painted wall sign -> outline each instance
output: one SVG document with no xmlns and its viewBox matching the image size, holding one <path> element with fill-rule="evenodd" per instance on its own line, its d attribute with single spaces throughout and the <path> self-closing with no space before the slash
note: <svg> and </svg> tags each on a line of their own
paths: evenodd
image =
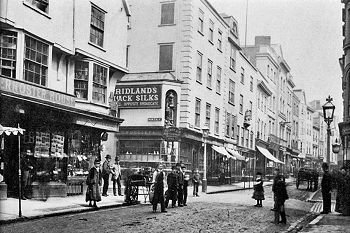
<svg viewBox="0 0 350 233">
<path fill-rule="evenodd" d="M 143 85 L 116 85 L 115 89 L 114 98 L 118 103 L 118 108 L 161 108 L 161 85 L 147 84 Z"/>
<path fill-rule="evenodd" d="M 3 91 L 16 94 L 25 97 L 30 97 L 35 99 L 44 100 L 49 102 L 58 104 L 66 106 L 75 107 L 75 96 L 64 93 L 59 92 L 42 87 L 36 86 L 19 80 L 11 79 L 1 76 L 0 79 L 0 90 Z"/>
</svg>

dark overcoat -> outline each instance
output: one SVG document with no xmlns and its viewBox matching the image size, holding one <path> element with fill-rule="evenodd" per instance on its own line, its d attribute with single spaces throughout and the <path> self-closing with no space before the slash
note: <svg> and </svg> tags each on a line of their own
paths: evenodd
<svg viewBox="0 0 350 233">
<path fill-rule="evenodd" d="M 86 182 L 87 183 L 86 202 L 91 201 L 101 201 L 100 186 L 102 182 L 100 169 L 97 170 L 96 167 L 92 167 L 89 172 Z"/>
</svg>

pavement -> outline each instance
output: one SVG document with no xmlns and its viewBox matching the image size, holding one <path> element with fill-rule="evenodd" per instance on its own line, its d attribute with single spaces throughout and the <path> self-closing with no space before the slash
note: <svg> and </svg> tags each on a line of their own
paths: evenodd
<svg viewBox="0 0 350 233">
<path fill-rule="evenodd" d="M 75 196 L 69 196 L 62 198 L 55 197 L 49 198 L 45 201 L 29 199 L 25 200 L 21 200 L 21 218 L 19 215 L 19 200 L 16 198 L 8 198 L 5 200 L 0 200 L 0 224 L 31 220 L 46 217 L 77 213 L 91 211 L 95 211 L 96 209 L 87 205 L 89 204 L 85 202 L 85 195 L 77 195 Z M 208 186 L 206 194 L 201 192 L 201 186 L 199 192 L 200 195 L 208 195 L 216 193 L 236 191 L 237 190 L 252 189 L 254 183 L 250 182 L 240 182 L 231 184 L 215 186 Z M 126 205 L 124 201 L 124 196 L 112 196 L 112 189 L 109 189 L 107 198 L 102 196 L 102 200 L 97 203 L 99 209 L 120 207 Z M 141 204 L 149 203 L 148 199 L 148 195 L 139 195 L 138 199 Z M 139 194 L 147 194 L 147 191 L 143 187 L 139 187 Z M 193 188 L 191 185 L 188 189 L 189 196 L 191 196 L 193 192 Z M 268 181 L 263 183 L 265 185 L 272 185 L 272 181 Z M 122 186 L 122 191 L 125 189 Z"/>
</svg>

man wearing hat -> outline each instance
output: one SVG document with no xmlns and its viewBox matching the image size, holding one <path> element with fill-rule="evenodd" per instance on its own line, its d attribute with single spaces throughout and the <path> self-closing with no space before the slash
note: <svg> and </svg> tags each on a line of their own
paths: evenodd
<svg viewBox="0 0 350 233">
<path fill-rule="evenodd" d="M 124 196 L 121 193 L 121 168 L 119 162 L 119 156 L 116 156 L 114 165 L 112 165 L 111 170 L 112 175 L 113 189 L 113 193 L 115 197 L 117 193 L 116 190 L 116 184 L 118 187 L 118 195 L 120 196 Z"/>
<path fill-rule="evenodd" d="M 110 160 L 111 162 L 111 157 L 108 153 L 105 158 L 106 158 L 105 162 L 103 163 L 102 170 L 103 185 L 103 189 L 102 196 L 108 196 L 107 194 L 109 183 L 109 178 L 111 171 L 111 167 Z"/>
<path fill-rule="evenodd" d="M 181 164 L 179 163 L 176 164 L 177 170 L 178 185 L 179 183 L 178 190 L 178 205 L 179 207 L 183 207 L 184 189 L 184 175 L 181 168 Z"/>
<path fill-rule="evenodd" d="M 331 212 L 331 200 L 332 182 L 332 178 L 329 172 L 329 167 L 327 163 L 323 163 L 322 166 L 322 168 L 324 172 L 321 183 L 321 188 L 323 203 L 323 212 L 322 210 L 321 214 L 327 214 Z"/>
</svg>

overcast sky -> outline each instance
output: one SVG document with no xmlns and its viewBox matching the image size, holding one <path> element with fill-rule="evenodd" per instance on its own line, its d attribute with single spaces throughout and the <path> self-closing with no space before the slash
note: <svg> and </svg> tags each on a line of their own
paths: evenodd
<svg viewBox="0 0 350 233">
<path fill-rule="evenodd" d="M 247 45 L 254 45 L 254 36 L 259 35 L 271 36 L 271 40 L 273 44 L 281 44 L 284 57 L 291 68 L 291 74 L 293 75 L 296 88 L 305 90 L 307 101 L 311 101 L 315 99 L 320 99 L 323 105 L 326 101 L 326 97 L 330 94 L 336 107 L 336 113 L 342 120 L 343 105 L 342 107 L 341 70 L 339 64 L 339 58 L 343 55 L 342 46 L 342 17 L 341 19 L 342 7 L 341 0 L 248 0 L 248 14 Z M 245 24 L 247 0 L 208 0 L 220 14 L 223 12 L 234 17 L 238 22 L 240 41 L 242 47 L 245 43 Z"/>
</svg>

